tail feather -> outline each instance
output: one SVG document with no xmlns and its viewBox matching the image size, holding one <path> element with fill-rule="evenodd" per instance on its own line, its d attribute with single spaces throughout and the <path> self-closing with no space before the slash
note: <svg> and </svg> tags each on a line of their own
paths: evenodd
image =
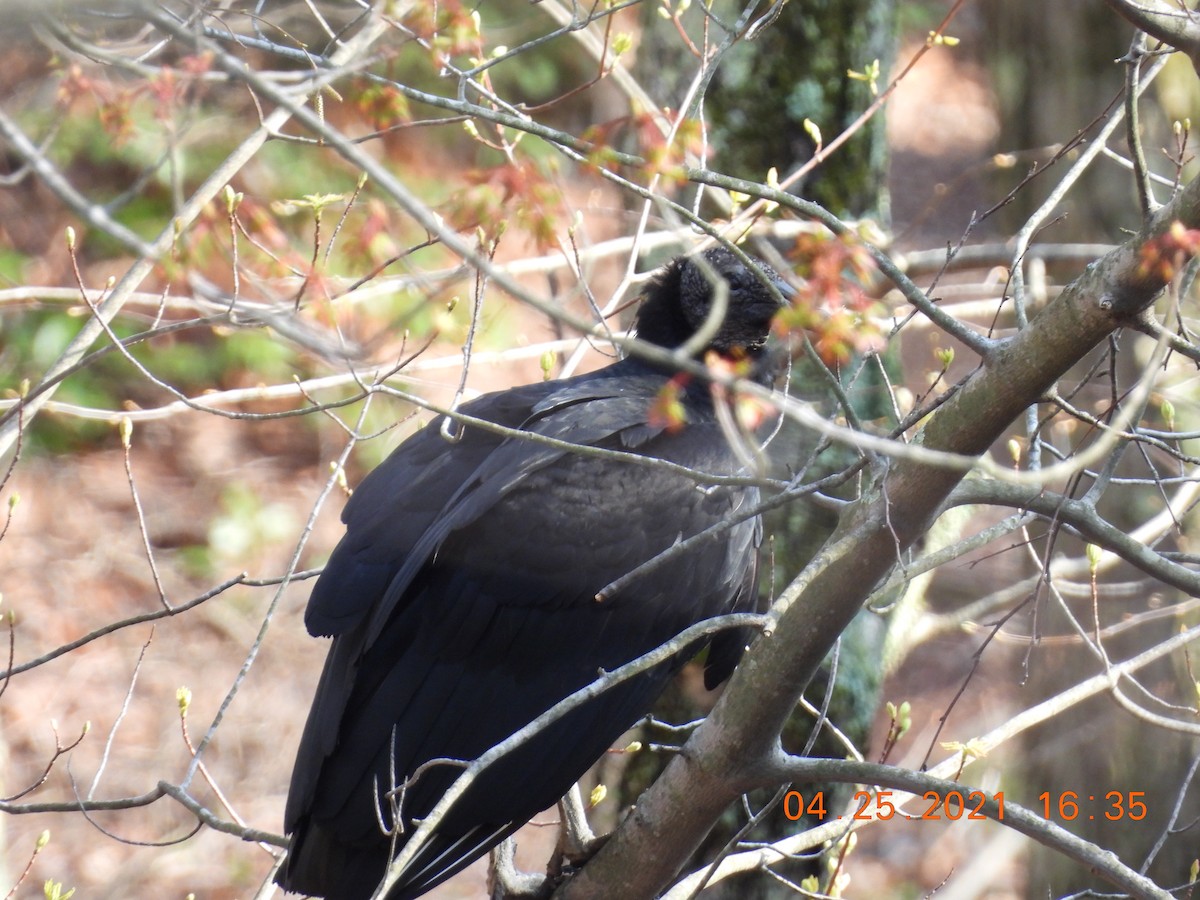
<svg viewBox="0 0 1200 900">
<path fill-rule="evenodd" d="M 334 900 L 369 900 L 386 875 L 389 858 L 389 846 L 382 843 L 368 846 L 344 844 L 318 824 L 310 822 L 307 827 L 293 837 L 288 856 L 277 877 L 277 882 L 288 891 Z M 384 900 L 414 900 L 455 875 L 518 829 L 521 823 L 508 823 L 498 826 L 478 826 L 460 837 L 433 834 L 402 872 L 398 881 L 386 896 Z"/>
</svg>

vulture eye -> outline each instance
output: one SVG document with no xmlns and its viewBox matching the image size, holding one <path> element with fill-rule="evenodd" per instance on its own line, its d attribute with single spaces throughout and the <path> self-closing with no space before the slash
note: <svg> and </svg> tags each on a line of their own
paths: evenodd
<svg viewBox="0 0 1200 900">
<path fill-rule="evenodd" d="M 746 290 L 752 288 L 756 279 L 752 273 L 743 268 L 739 268 L 726 272 L 721 273 L 731 290 L 736 292 Z"/>
</svg>

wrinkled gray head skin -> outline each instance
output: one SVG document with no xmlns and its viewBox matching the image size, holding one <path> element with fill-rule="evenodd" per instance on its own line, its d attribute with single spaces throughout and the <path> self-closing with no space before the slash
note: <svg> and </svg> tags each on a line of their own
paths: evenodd
<svg viewBox="0 0 1200 900">
<path fill-rule="evenodd" d="M 754 350 L 762 347 L 768 336 L 771 320 L 781 307 L 760 275 L 743 265 L 733 253 L 724 247 L 715 247 L 697 256 L 680 257 L 667 266 L 647 287 L 644 303 L 638 314 L 637 333 L 642 339 L 670 348 L 681 345 L 704 325 L 717 295 L 716 279 L 723 281 L 727 291 L 727 310 L 708 346 L 719 351 Z M 763 275 L 772 281 L 786 298 L 792 290 L 772 267 L 754 258 Z"/>
</svg>

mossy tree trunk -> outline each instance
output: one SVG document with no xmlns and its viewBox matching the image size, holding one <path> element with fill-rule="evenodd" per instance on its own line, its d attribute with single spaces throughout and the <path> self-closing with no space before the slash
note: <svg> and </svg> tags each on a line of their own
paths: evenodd
<svg viewBox="0 0 1200 900">
<path fill-rule="evenodd" d="M 884 87 L 893 51 L 895 0 L 792 0 L 754 40 L 737 44 L 722 61 L 703 99 L 703 115 L 710 128 L 713 168 L 728 174 L 759 181 L 774 167 L 781 179 L 811 160 L 817 132 L 828 142 L 861 116 L 874 100 L 870 82 L 849 77 L 847 71 L 875 72 L 876 87 Z M 845 145 L 794 186 L 793 191 L 843 216 L 887 219 L 886 145 L 882 113 L 869 121 Z M 838 675 L 829 712 L 831 720 L 857 741 L 865 741 L 877 703 L 883 630 L 877 617 L 866 614 L 843 638 Z M 777 513 L 766 523 L 770 540 L 763 553 L 763 594 L 775 592 L 801 569 L 831 533 L 837 518 L 817 507 L 796 502 Z M 674 28 L 656 15 L 647 16 L 637 77 L 658 96 L 682 99 L 687 85 L 681 80 L 691 69 Z M 795 471 L 814 450 L 815 435 L 802 427 L 789 427 L 771 443 L 771 461 L 780 473 Z M 816 361 L 800 358 L 794 368 L 792 391 L 836 415 L 836 401 Z M 735 879 L 708 890 L 704 896 L 745 898 L 792 897 L 795 891 L 775 879 Z M 629 761 L 621 803 L 628 806 L 668 762 L 662 755 L 643 754 Z M 703 714 L 693 694 L 679 684 L 665 693 L 655 711 L 666 721 L 685 722 Z M 746 822 L 743 810 L 732 807 L 698 850 L 693 865 L 713 857 Z M 811 822 L 789 820 L 778 807 L 746 839 L 768 841 L 807 827 Z M 879 368 L 872 363 L 857 381 L 859 414 L 870 419 L 885 415 L 882 392 L 871 393 L 872 376 Z M 788 724 L 783 738 L 789 751 L 803 751 L 813 730 L 813 717 L 801 712 Z M 822 870 L 818 860 L 802 860 L 777 870 L 796 881 Z M 845 753 L 825 732 L 809 753 L 840 758 Z M 807 693 L 811 702 L 821 706 L 828 682 L 828 668 L 823 668 Z M 845 452 L 830 450 L 820 464 L 831 472 L 846 465 Z M 751 807 L 760 808 L 773 794 L 765 790 L 751 795 Z M 842 790 L 825 788 L 830 808 L 837 806 Z M 855 359 L 840 376 L 863 364 Z"/>
</svg>

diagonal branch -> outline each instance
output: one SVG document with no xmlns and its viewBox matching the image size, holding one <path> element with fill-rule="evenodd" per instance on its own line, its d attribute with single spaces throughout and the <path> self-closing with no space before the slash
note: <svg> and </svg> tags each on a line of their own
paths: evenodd
<svg viewBox="0 0 1200 900">
<path fill-rule="evenodd" d="M 823 657 L 897 559 L 926 530 L 964 472 L 912 458 L 877 461 L 872 483 L 844 514 L 837 530 L 811 563 L 783 593 L 773 612 L 778 624 L 752 647 L 714 710 L 597 856 L 555 895 L 562 900 L 605 897 L 651 897 L 662 891 L 724 810 L 774 757 L 783 725 Z M 1146 272 L 1139 264 L 1139 249 L 1179 220 L 1187 227 L 1200 226 L 1200 182 L 1192 182 L 1152 219 L 1145 232 L 1095 262 L 1035 318 L 1030 327 L 994 346 L 983 364 L 929 420 L 915 440 L 923 449 L 970 456 L 982 456 L 1030 404 L 1106 337 L 1148 308 L 1166 284 L 1163 275 Z M 643 852 L 648 845 L 657 848 L 652 856 Z"/>
</svg>

